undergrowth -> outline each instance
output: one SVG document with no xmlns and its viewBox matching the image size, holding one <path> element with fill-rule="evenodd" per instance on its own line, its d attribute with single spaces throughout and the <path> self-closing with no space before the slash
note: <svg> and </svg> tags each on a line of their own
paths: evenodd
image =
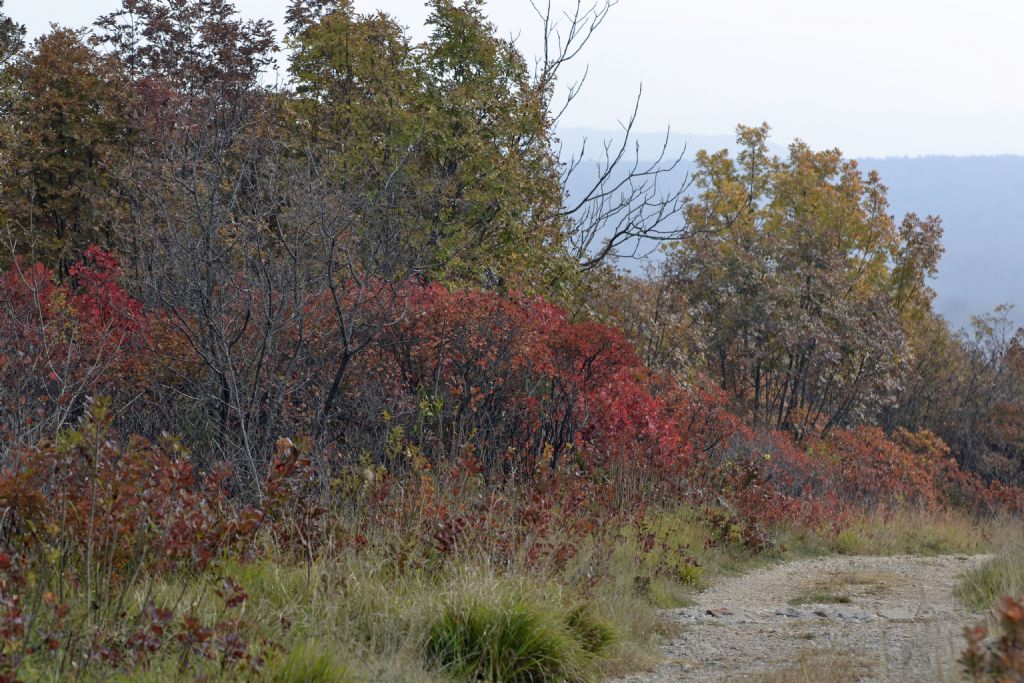
<svg viewBox="0 0 1024 683">
<path fill-rule="evenodd" d="M 1004 526 L 1001 519 L 981 517 L 953 509 L 932 511 L 918 510 L 881 511 L 853 516 L 829 541 L 829 549 L 842 554 L 861 555 L 899 555 L 977 554 L 985 552 L 999 542 Z"/>
<path fill-rule="evenodd" d="M 97 402 L 78 428 L 16 455 L 15 465 L 0 475 L 0 502 L 5 508 L 0 563 L 0 674 L 8 680 L 44 680 L 489 681 L 584 682 L 654 664 L 658 637 L 666 631 L 657 609 L 686 605 L 693 593 L 717 578 L 786 559 L 842 550 L 864 552 L 976 551 L 996 537 L 995 522 L 982 522 L 967 512 L 867 513 L 814 525 L 805 517 L 778 521 L 758 513 L 766 499 L 748 496 L 736 502 L 720 496 L 711 504 L 668 495 L 661 480 L 639 486 L 628 469 L 612 487 L 606 473 L 577 465 L 555 472 L 542 462 L 523 480 L 494 485 L 468 456 L 446 468 L 435 467 L 407 443 L 400 455 L 409 471 L 400 476 L 370 466 L 339 470 L 326 489 L 305 445 L 281 438 L 264 480 L 262 501 L 248 503 L 230 495 L 231 477 L 195 468 L 186 449 L 174 440 L 118 439 L 107 403 Z M 741 469 L 720 483 L 732 492 L 761 491 L 754 472 Z"/>
<path fill-rule="evenodd" d="M 978 612 L 994 607 L 1002 596 L 1008 596 L 1016 598 L 1024 597 L 1024 533 L 1020 529 L 1019 522 L 1006 521 L 1002 538 L 993 556 L 978 567 L 966 573 L 962 578 L 956 592 L 958 599 L 970 610 Z"/>
</svg>

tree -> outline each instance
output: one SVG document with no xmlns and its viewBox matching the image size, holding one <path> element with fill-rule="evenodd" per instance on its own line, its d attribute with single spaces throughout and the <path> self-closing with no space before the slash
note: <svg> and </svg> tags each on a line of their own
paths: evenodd
<svg viewBox="0 0 1024 683">
<path fill-rule="evenodd" d="M 661 371 L 668 371 L 681 378 L 694 379 L 703 369 L 700 362 L 700 342 L 685 298 L 680 290 L 665 274 L 662 265 L 649 264 L 639 273 L 617 271 L 607 266 L 596 267 L 588 271 L 573 292 L 580 317 L 595 319 L 618 328 L 624 332 L 647 367 Z"/>
<path fill-rule="evenodd" d="M 82 32 L 59 28 L 36 40 L 28 53 L 8 67 L 15 89 L 8 116 L 9 136 L 3 160 L 6 177 L 2 188 L 5 212 L 13 227 L 18 252 L 34 252 L 65 275 L 69 266 L 89 244 L 111 244 L 121 213 L 121 200 L 114 176 L 130 135 L 127 91 L 113 61 L 98 54 L 84 43 Z"/>
<path fill-rule="evenodd" d="M 10 17 L 0 12 L 0 65 L 6 66 L 14 56 L 21 52 L 24 46 L 24 38 L 26 31 L 24 26 L 16 22 Z M 0 0 L 0 9 L 3 9 L 3 2 Z"/>
<path fill-rule="evenodd" d="M 121 8 L 96 20 L 98 31 L 96 42 L 107 46 L 133 80 L 156 79 L 166 81 L 181 94 L 201 96 L 216 90 L 227 92 L 235 89 L 246 90 L 256 82 L 262 70 L 272 63 L 272 54 L 276 48 L 272 25 L 268 20 L 241 20 L 233 4 L 224 0 L 122 0 Z"/>
<path fill-rule="evenodd" d="M 1024 331 L 1015 329 L 1010 317 L 1011 306 L 999 306 L 991 313 L 972 317 L 972 329 L 953 333 L 944 320 L 933 314 L 922 318 L 909 328 L 909 340 L 913 350 L 913 360 L 896 402 L 883 413 L 883 425 L 888 429 L 930 429 L 946 441 L 961 464 L 988 477 L 1008 481 L 1020 481 L 1024 471 L 1024 361 Z"/>
<path fill-rule="evenodd" d="M 791 144 L 787 160 L 768 155 L 768 126 L 738 128 L 738 139 L 743 149 L 734 161 L 725 151 L 697 156 L 695 178 L 698 194 L 687 202 L 686 219 L 693 236 L 677 245 L 670 256 L 669 276 L 692 306 L 694 318 L 706 343 L 706 366 L 746 409 L 757 425 L 789 428 L 799 433 L 870 419 L 896 392 L 908 351 L 901 311 L 927 307 L 931 297 L 924 280 L 936 268 L 941 230 L 937 219 L 908 216 L 899 230 L 887 210 L 886 189 L 875 173 L 865 176 L 837 150 L 815 152 L 799 141 Z"/>
<path fill-rule="evenodd" d="M 395 20 L 383 14 L 359 15 L 350 3 L 294 2 L 289 13 L 289 39 L 293 49 L 290 69 L 295 87 L 295 117 L 306 125 L 304 147 L 328 164 L 339 183 L 370 199 L 363 204 L 376 208 L 365 217 L 367 231 L 381 223 L 398 223 L 405 226 L 399 237 L 403 262 L 395 268 L 453 282 L 493 285 L 507 280 L 528 288 L 546 284 L 564 261 L 564 222 L 559 215 L 561 192 L 544 97 L 531 83 L 526 62 L 511 42 L 498 38 L 475 1 L 459 5 L 449 0 L 435 1 L 428 22 L 433 32 L 425 42 L 413 45 Z"/>
<path fill-rule="evenodd" d="M 542 52 L 532 67 L 513 41 L 500 39 L 482 12 L 480 0 L 433 0 L 428 23 L 433 29 L 428 39 L 414 45 L 394 19 L 384 14 L 358 15 L 347 0 L 296 0 L 289 11 L 291 71 L 298 98 L 296 115 L 316 130 L 317 146 L 328 144 L 357 171 L 353 183 L 366 185 L 398 219 L 408 224 L 408 251 L 426 255 L 423 263 L 409 264 L 431 277 L 492 286 L 502 283 L 551 291 L 618 256 L 619 250 L 681 236 L 678 209 L 689 180 L 668 188 L 660 187 L 682 161 L 666 157 L 666 148 L 652 161 L 640 161 L 638 148 L 631 149 L 639 96 L 618 144 L 608 142 L 585 190 L 570 198 L 567 189 L 574 174 L 585 173 L 582 149 L 563 163 L 554 128 L 584 83 L 569 83 L 564 101 L 556 97 L 563 67 L 577 57 L 607 17 L 615 2 L 579 3 L 559 22 L 551 5 L 534 5 L 542 24 Z"/>
</svg>

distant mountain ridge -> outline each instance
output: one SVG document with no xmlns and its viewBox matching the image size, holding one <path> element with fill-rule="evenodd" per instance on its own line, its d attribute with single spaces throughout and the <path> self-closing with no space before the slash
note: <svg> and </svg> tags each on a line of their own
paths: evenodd
<svg viewBox="0 0 1024 683">
<path fill-rule="evenodd" d="M 603 157 L 605 141 L 612 141 L 615 152 L 621 144 L 622 131 L 617 131 L 580 127 L 567 127 L 558 129 L 557 134 L 562 144 L 563 158 L 568 158 L 570 154 L 579 156 L 582 149 L 584 159 L 597 160 Z M 684 152 L 686 158 L 693 158 L 698 150 L 716 151 L 727 148 L 733 154 L 737 149 L 734 134 L 699 134 L 668 131 L 667 156 L 674 159 Z M 633 155 L 634 144 L 639 143 L 641 159 L 655 158 L 666 144 L 666 132 L 637 132 L 631 138 L 629 150 Z M 787 148 L 769 141 L 769 148 L 776 154 L 784 154 Z"/>
<path fill-rule="evenodd" d="M 1024 324 L 1024 156 L 1003 155 L 999 156 L 938 156 L 867 158 L 857 160 L 864 170 L 877 170 L 888 188 L 892 213 L 899 219 L 906 213 L 941 216 L 943 220 L 945 253 L 940 263 L 938 276 L 932 284 L 937 293 L 935 308 L 956 327 L 968 326 L 971 315 L 990 311 L 997 305 L 1005 303 L 1016 305 L 1015 320 Z M 691 160 L 698 149 L 735 149 L 733 138 L 727 135 L 689 135 L 671 133 L 669 155 L 678 155 L 686 142 L 686 157 Z M 583 137 L 589 137 L 588 149 L 600 151 L 601 141 L 612 136 L 614 132 L 575 128 L 561 130 L 565 157 L 572 149 L 578 154 Z M 665 134 L 638 134 L 642 158 L 651 158 L 661 149 Z M 583 191 L 591 174 L 586 165 L 570 184 L 569 191 Z M 677 182 L 693 166 L 687 160 L 671 179 Z M 589 150 L 586 158 L 595 159 L 596 155 Z M 777 146 L 775 152 L 783 153 L 785 149 Z"/>
<path fill-rule="evenodd" d="M 938 276 L 933 284 L 937 292 L 936 309 L 957 327 L 967 325 L 971 315 L 990 311 L 999 304 L 1008 303 L 1016 307 L 1014 319 L 1024 323 L 1024 170 L 1024 156 L 999 156 L 888 158 L 859 160 L 863 168 L 877 170 L 887 187 L 893 212 L 897 217 L 911 211 L 921 215 L 940 215 L 943 220 L 945 253 L 940 262 Z"/>
</svg>

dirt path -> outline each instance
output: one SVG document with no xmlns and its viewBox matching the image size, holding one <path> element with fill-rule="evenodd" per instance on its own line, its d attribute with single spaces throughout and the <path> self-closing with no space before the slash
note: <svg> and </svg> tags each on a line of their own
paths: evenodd
<svg viewBox="0 0 1024 683">
<path fill-rule="evenodd" d="M 649 683 L 675 681 L 907 681 L 960 681 L 956 660 L 963 645 L 962 628 L 973 619 L 951 595 L 960 574 L 982 562 L 984 557 L 942 556 L 937 557 L 835 557 L 789 562 L 724 581 L 697 596 L 697 606 L 668 612 L 668 616 L 681 624 L 680 632 L 664 645 L 665 661 L 653 671 L 624 678 L 623 683 Z"/>
</svg>

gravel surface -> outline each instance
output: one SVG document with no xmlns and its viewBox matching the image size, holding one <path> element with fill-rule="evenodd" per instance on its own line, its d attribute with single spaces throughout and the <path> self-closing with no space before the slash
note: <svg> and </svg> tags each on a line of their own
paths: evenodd
<svg viewBox="0 0 1024 683">
<path fill-rule="evenodd" d="M 695 607 L 667 611 L 666 616 L 682 625 L 678 634 L 664 644 L 665 661 L 652 671 L 618 679 L 623 683 L 651 683 L 667 681 L 866 681 L 961 681 L 957 659 L 963 646 L 962 627 L 982 617 L 967 613 L 952 595 L 960 574 L 986 559 L 982 556 L 892 557 L 847 557 L 843 556 L 789 562 L 723 581 L 696 596 Z"/>
</svg>

